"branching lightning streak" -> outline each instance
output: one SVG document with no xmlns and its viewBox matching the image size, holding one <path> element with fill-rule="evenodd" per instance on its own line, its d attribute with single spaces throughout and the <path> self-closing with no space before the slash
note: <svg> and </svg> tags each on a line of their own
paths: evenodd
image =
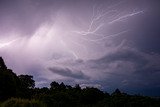
<svg viewBox="0 0 160 107">
<path fill-rule="evenodd" d="M 116 19 L 108 23 L 111 24 L 112 24 L 116 22 L 120 21 L 129 17 L 131 17 L 138 14 L 145 12 L 143 11 L 137 11 L 139 12 L 130 13 L 132 14 L 127 14 Z"/>
<path fill-rule="evenodd" d="M 145 11 L 131 11 L 126 13 L 122 13 L 124 12 L 120 10 L 117 10 L 116 6 L 121 5 L 119 4 L 123 2 L 119 2 L 119 3 L 104 8 L 98 5 L 93 5 L 90 12 L 91 12 L 90 19 L 89 17 L 89 21 L 85 22 L 88 23 L 87 28 L 83 30 L 78 30 L 70 31 L 71 35 L 76 36 L 79 38 L 77 39 L 82 39 L 79 41 L 78 42 L 76 37 L 76 40 L 72 39 L 69 39 L 70 43 L 77 46 L 78 47 L 80 47 L 84 49 L 83 51 L 88 52 L 87 44 L 93 43 L 95 45 L 100 45 L 103 43 L 102 41 L 107 39 L 115 37 L 120 36 L 125 33 L 126 33 L 131 30 L 127 28 L 126 29 L 120 30 L 117 32 L 103 32 L 104 30 L 105 29 L 109 27 L 113 24 L 117 23 L 117 22 L 126 20 L 132 17 L 140 14 L 144 12 Z M 67 45 L 67 41 L 66 43 L 65 40 L 61 39 L 61 42 L 63 45 L 68 51 L 70 53 L 77 59 L 79 58 L 77 54 L 76 55 L 76 50 L 70 48 L 70 45 Z M 101 31 L 102 29 L 102 33 Z M 74 32 L 74 35 L 73 34 Z"/>
<path fill-rule="evenodd" d="M 145 11 L 139 11 L 126 14 L 122 16 L 120 14 L 119 15 L 117 10 L 111 10 L 105 11 L 101 10 L 101 11 L 97 8 L 99 10 L 96 10 L 95 6 L 93 6 L 92 13 L 92 15 L 90 23 L 88 29 L 87 29 L 84 31 L 73 31 L 73 33 L 78 33 L 76 34 L 82 35 L 81 38 L 86 41 L 93 42 L 95 42 L 103 40 L 109 38 L 107 37 L 112 37 L 117 36 L 128 31 L 129 30 L 119 32 L 114 34 L 109 35 L 105 34 L 97 33 L 98 31 L 99 30 L 103 28 L 105 27 L 103 26 L 109 26 L 111 24 L 115 23 L 119 21 L 121 21 L 130 17 L 143 13 Z M 104 20 L 105 15 L 106 16 L 108 17 L 106 18 L 110 17 L 106 15 L 110 14 L 111 13 L 113 15 L 110 15 L 114 17 L 111 19 L 115 19 L 110 21 L 109 21 L 106 23 L 103 22 Z M 89 35 L 95 36 L 98 38 L 96 39 L 90 39 L 83 37 L 86 36 Z M 114 14 L 115 13 L 117 14 Z M 119 18 L 116 18 L 117 17 Z"/>
<path fill-rule="evenodd" d="M 125 33 L 129 31 L 130 30 L 125 30 L 127 31 L 124 31 L 110 35 L 105 36 L 98 39 L 88 39 L 83 37 L 82 39 L 88 41 L 92 42 L 96 42 L 97 43 L 99 41 L 104 40 L 110 37 L 115 37 Z"/>
<path fill-rule="evenodd" d="M 72 31 L 75 33 L 82 35 L 89 35 L 90 34 L 98 36 L 103 36 L 105 35 L 96 33 L 98 30 L 102 28 L 105 24 L 106 23 L 100 23 L 97 25 L 95 29 L 93 29 L 93 25 L 102 18 L 108 14 L 114 12 L 118 12 L 116 10 L 106 11 L 108 12 L 103 12 L 103 11 L 97 14 L 95 14 L 95 7 L 94 5 L 93 10 L 92 16 L 88 29 L 85 31 Z"/>
</svg>

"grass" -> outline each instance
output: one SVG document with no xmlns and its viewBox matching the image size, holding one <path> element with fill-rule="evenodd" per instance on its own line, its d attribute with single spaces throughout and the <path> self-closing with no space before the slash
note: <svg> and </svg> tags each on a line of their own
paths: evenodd
<svg viewBox="0 0 160 107">
<path fill-rule="evenodd" d="M 0 103 L 0 107 L 46 107 L 45 104 L 44 104 L 41 102 L 37 100 L 32 99 L 32 100 L 23 99 L 17 98 L 12 98 L 10 99 L 9 99 L 6 101 L 2 103 Z"/>
</svg>

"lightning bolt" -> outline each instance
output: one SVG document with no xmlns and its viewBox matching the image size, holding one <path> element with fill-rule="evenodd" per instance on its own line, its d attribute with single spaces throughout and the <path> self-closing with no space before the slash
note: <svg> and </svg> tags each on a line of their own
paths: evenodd
<svg viewBox="0 0 160 107">
<path fill-rule="evenodd" d="M 127 30 L 117 33 L 105 36 L 98 39 L 90 39 L 84 38 L 82 39 L 88 41 L 92 42 L 96 42 L 96 44 L 99 40 L 100 41 L 110 38 L 108 37 L 115 37 L 125 33 L 129 31 L 130 30 Z"/>
<path fill-rule="evenodd" d="M 145 11 L 137 11 L 139 12 L 134 12 L 130 14 L 127 14 L 118 18 L 113 20 L 114 21 L 109 22 L 109 24 L 112 24 L 116 22 L 120 21 L 124 19 L 126 19 L 135 15 L 137 15 L 144 12 Z"/>
<path fill-rule="evenodd" d="M 85 31 L 71 31 L 73 32 L 84 36 L 87 35 L 91 34 L 94 35 L 99 36 L 103 36 L 105 35 L 96 33 L 98 30 L 102 28 L 105 24 L 106 23 L 101 23 L 103 22 L 99 23 L 98 22 L 98 26 L 97 24 L 96 26 L 93 30 L 93 27 L 95 24 L 97 22 L 103 18 L 105 16 L 110 13 L 115 13 L 118 11 L 114 10 L 113 10 L 105 12 L 101 11 L 100 13 L 95 12 L 95 7 L 94 5 L 93 10 L 92 16 L 88 29 Z M 96 13 L 98 14 L 95 14 Z"/>
<path fill-rule="evenodd" d="M 78 54 L 79 50 L 83 50 L 83 52 L 85 52 L 82 56 L 87 53 L 87 55 L 90 51 L 89 47 L 90 45 L 99 46 L 103 45 L 104 41 L 104 40 L 120 36 L 123 34 L 124 34 L 131 30 L 130 29 L 120 30 L 117 32 L 104 32 L 104 29 L 106 29 L 111 26 L 111 25 L 120 21 L 123 21 L 128 19 L 134 16 L 136 16 L 143 13 L 144 11 L 138 11 L 131 10 L 126 13 L 125 13 L 122 11 L 117 9 L 117 6 L 123 2 L 119 2 L 119 3 L 106 7 L 101 6 L 92 4 L 94 5 L 91 7 L 90 8 L 90 15 L 88 20 L 87 18 L 87 26 L 83 26 L 82 29 L 84 30 L 79 30 L 78 28 L 75 30 L 76 27 L 72 29 L 72 27 L 69 28 L 69 32 L 67 28 L 67 30 L 64 35 L 68 38 L 67 39 L 66 41 L 63 37 L 59 37 L 55 35 L 53 38 L 54 38 L 64 46 L 61 47 L 65 48 L 65 51 L 71 55 L 76 59 L 82 58 L 81 57 L 81 53 Z M 54 32 L 50 32 L 49 34 L 48 32 L 47 35 L 50 35 Z M 66 16 L 61 15 L 64 17 Z M 64 20 L 65 24 L 67 21 L 65 22 Z M 103 32 L 100 31 L 103 30 Z M 52 36 L 49 37 L 52 38 Z M 54 24 L 53 27 L 54 29 Z M 63 25 L 62 28 L 64 27 Z M 46 35 L 46 32 L 44 32 L 45 33 Z M 52 30 L 52 27 L 51 28 Z M 86 29 L 83 29 L 84 28 Z M 43 32 L 43 29 L 42 30 Z"/>
<path fill-rule="evenodd" d="M 109 37 L 113 37 L 118 36 L 129 31 L 130 30 L 126 30 L 122 31 L 112 34 L 109 35 L 105 34 L 98 33 L 99 30 L 103 28 L 105 27 L 103 26 L 110 26 L 110 25 L 119 21 L 122 21 L 136 15 L 143 13 L 145 11 L 138 11 L 130 13 L 124 15 L 120 15 L 118 12 L 118 10 L 112 9 L 114 10 L 103 11 L 105 10 L 100 10 L 100 8 L 96 8 L 96 6 L 93 6 L 92 13 L 92 14 L 89 25 L 88 24 L 88 29 L 87 29 L 84 31 L 73 31 L 71 32 L 75 33 L 79 35 L 81 35 L 81 39 L 82 39 L 89 42 L 93 42 L 97 43 L 97 41 L 99 41 L 109 38 Z M 92 39 L 84 37 L 89 35 L 92 36 L 98 38 L 96 39 Z M 115 19 L 110 21 L 109 20 L 105 20 L 105 17 L 109 18 L 112 17 L 111 19 Z M 115 6 L 110 6 L 112 7 L 108 7 L 111 8 Z"/>
</svg>

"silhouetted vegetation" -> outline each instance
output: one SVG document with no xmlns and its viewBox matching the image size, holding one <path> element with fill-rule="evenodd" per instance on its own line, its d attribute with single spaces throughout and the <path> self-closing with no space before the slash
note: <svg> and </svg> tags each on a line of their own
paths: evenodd
<svg viewBox="0 0 160 107">
<path fill-rule="evenodd" d="M 65 85 L 63 82 L 59 83 L 54 81 L 50 84 L 50 88 L 46 87 L 40 88 L 36 88 L 35 85 L 35 81 L 33 80 L 33 76 L 29 75 L 20 75 L 18 76 L 9 69 L 6 66 L 2 58 L 0 56 L 0 107 L 160 107 L 160 99 L 156 99 L 149 97 L 137 95 L 129 95 L 125 93 L 123 93 L 118 89 L 117 89 L 111 94 L 102 91 L 96 88 L 92 87 L 88 87 L 81 89 L 81 88 L 77 83 L 74 87 L 69 85 Z"/>
<path fill-rule="evenodd" d="M 0 105 L 3 107 L 46 107 L 45 104 L 44 104 L 41 102 L 37 100 L 31 99 L 33 100 L 23 99 L 12 98 L 7 100 Z"/>
</svg>

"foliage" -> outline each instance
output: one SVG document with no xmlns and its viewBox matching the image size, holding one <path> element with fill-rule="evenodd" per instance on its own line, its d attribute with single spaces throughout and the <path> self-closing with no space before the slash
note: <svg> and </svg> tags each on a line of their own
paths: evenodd
<svg viewBox="0 0 160 107">
<path fill-rule="evenodd" d="M 21 82 L 21 86 L 24 88 L 34 88 L 35 86 L 35 81 L 33 80 L 33 76 L 29 75 L 19 75 L 18 77 Z"/>
<path fill-rule="evenodd" d="M 0 90 L 0 100 L 4 100 L 10 97 L 16 96 L 17 92 L 18 92 L 17 88 L 18 84 L 18 78 L 15 73 L 12 72 L 12 70 L 6 68 L 6 67 L 2 67 L 2 65 L 1 65 L 0 65 L 0 87 L 1 85 Z M 4 63 L 0 63 L 1 64 L 3 64 Z M 6 65 L 3 65 L 4 66 Z"/>
<path fill-rule="evenodd" d="M 41 102 L 37 100 L 31 99 L 33 100 L 22 99 L 12 98 L 5 101 L 5 102 L 1 104 L 1 107 L 45 107 L 45 105 Z"/>
</svg>

